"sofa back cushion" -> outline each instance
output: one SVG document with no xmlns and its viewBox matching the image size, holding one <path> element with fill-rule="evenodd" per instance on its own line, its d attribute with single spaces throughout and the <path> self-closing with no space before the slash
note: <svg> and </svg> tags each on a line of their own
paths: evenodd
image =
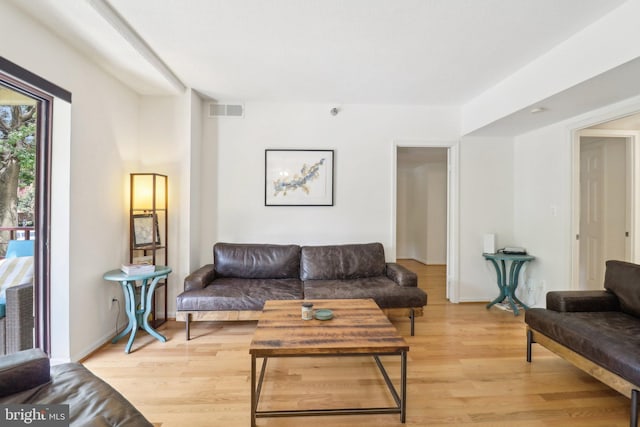
<svg viewBox="0 0 640 427">
<path fill-rule="evenodd" d="M 623 312 L 640 318 L 640 265 L 619 261 L 606 261 L 605 281 L 604 286 L 607 290 L 615 294 L 619 301 L 622 313 Z"/>
<path fill-rule="evenodd" d="M 302 280 L 329 280 L 334 279 L 343 280 L 373 277 L 384 275 L 386 266 L 383 246 L 379 243 L 371 243 L 367 244 L 356 244 L 325 246 L 304 246 L 301 250 L 301 257 L 300 274 Z"/>
<path fill-rule="evenodd" d="M 299 278 L 300 247 L 296 245 L 248 244 L 215 243 L 213 251 L 216 277 L 250 278 L 261 279 L 272 279 Z"/>
</svg>

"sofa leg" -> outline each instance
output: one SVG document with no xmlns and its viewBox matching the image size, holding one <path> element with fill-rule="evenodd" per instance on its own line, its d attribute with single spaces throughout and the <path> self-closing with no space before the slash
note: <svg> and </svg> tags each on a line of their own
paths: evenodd
<svg viewBox="0 0 640 427">
<path fill-rule="evenodd" d="M 410 324 L 411 322 L 410 332 L 411 336 L 414 336 L 415 330 L 415 312 L 413 308 L 411 308 L 410 311 Z"/>
<path fill-rule="evenodd" d="M 637 427 L 638 425 L 638 396 L 639 392 L 637 389 L 633 389 L 631 395 L 631 405 L 630 426 L 633 427 Z"/>
<path fill-rule="evenodd" d="M 532 331 L 528 329 L 527 332 L 527 350 L 526 361 L 530 363 L 532 359 L 532 344 L 533 342 L 534 344 Z"/>
<path fill-rule="evenodd" d="M 186 318 L 186 339 L 187 341 L 190 340 L 190 326 L 191 314 L 189 313 L 187 313 Z"/>
</svg>

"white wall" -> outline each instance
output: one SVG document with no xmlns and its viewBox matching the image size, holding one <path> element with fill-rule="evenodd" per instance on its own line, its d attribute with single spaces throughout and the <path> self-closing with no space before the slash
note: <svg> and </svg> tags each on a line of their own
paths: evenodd
<svg viewBox="0 0 640 427">
<path fill-rule="evenodd" d="M 192 233 L 197 232 L 192 229 L 191 220 L 198 221 L 200 212 L 194 211 L 199 205 L 197 199 L 193 199 L 193 192 L 198 192 L 200 182 L 194 182 L 194 175 L 199 175 L 199 163 L 196 161 L 192 171 L 192 155 L 197 156 L 199 152 L 198 143 L 201 137 L 201 99 L 190 91 L 181 96 L 141 96 L 139 125 L 140 129 L 139 143 L 140 149 L 139 161 L 127 172 L 154 172 L 167 175 L 169 183 L 168 208 L 168 265 L 173 269 L 168 278 L 168 317 L 175 317 L 176 295 L 183 291 L 183 279 L 192 269 Z"/>
<path fill-rule="evenodd" d="M 460 240 L 459 263 L 459 301 L 490 301 L 499 295 L 494 268 L 482 256 L 484 234 L 492 233 L 496 234 L 496 247 L 515 245 L 513 229 L 514 225 L 514 191 L 519 185 L 513 178 L 514 173 L 513 158 L 513 140 L 509 138 L 474 138 L 466 137 L 460 142 L 459 213 L 460 222 L 459 229 Z"/>
<path fill-rule="evenodd" d="M 426 264 L 428 256 L 427 251 L 428 230 L 427 219 L 429 215 L 428 196 L 429 190 L 425 168 L 417 167 L 413 168 L 398 168 L 396 220 L 397 228 L 396 242 L 398 258 L 414 259 Z"/>
<path fill-rule="evenodd" d="M 446 108 L 345 105 L 337 116 L 329 115 L 331 105 L 250 103 L 245 105 L 245 117 L 241 119 L 228 118 L 208 119 L 211 123 L 205 126 L 204 161 L 208 164 L 216 163 L 217 176 L 203 168 L 203 191 L 211 181 L 216 183 L 217 201 L 203 200 L 203 221 L 216 221 L 215 228 L 203 229 L 203 248 L 201 254 L 202 262 L 211 262 L 211 247 L 216 241 L 321 244 L 380 241 L 384 245 L 387 259 L 395 259 L 395 244 L 392 220 L 394 159 L 393 139 L 426 139 L 453 140 L 458 133 L 458 109 Z M 264 207 L 264 151 L 268 148 L 335 149 L 335 204 L 331 207 Z"/>
<path fill-rule="evenodd" d="M 218 209 L 218 172 L 219 157 L 218 150 L 218 129 L 219 121 L 231 120 L 233 119 L 213 119 L 208 117 L 207 101 L 204 101 L 205 107 L 202 112 L 202 130 L 203 136 L 201 146 L 201 156 L 199 162 L 200 173 L 199 182 L 199 201 L 200 215 L 198 229 L 200 235 L 197 256 L 197 266 L 213 263 L 213 255 L 212 248 L 217 239 Z"/>
<path fill-rule="evenodd" d="M 543 294 L 550 289 L 570 289 L 571 271 L 571 250 L 572 238 L 570 224 L 572 194 L 571 189 L 572 165 L 571 154 L 572 136 L 566 124 L 558 124 L 516 138 L 514 147 L 515 153 L 515 215 L 514 234 L 520 245 L 525 247 L 537 259 L 528 266 L 528 276 L 531 283 L 539 287 L 536 305 L 544 306 Z"/>
<path fill-rule="evenodd" d="M 54 111 L 52 129 L 52 169 L 51 173 L 52 185 L 51 212 L 51 227 L 50 231 L 52 262 L 50 267 L 51 283 L 51 296 L 50 301 L 52 322 L 51 327 L 51 356 L 59 360 L 66 361 L 70 360 L 71 337 L 70 332 L 71 310 L 70 286 L 57 286 L 53 284 L 70 284 L 70 243 L 69 239 L 71 226 L 70 216 L 70 173 L 71 167 L 70 163 L 71 119 L 71 103 L 55 98 L 53 107 Z"/>
<path fill-rule="evenodd" d="M 189 243 L 189 250 L 188 271 L 192 271 L 200 266 L 201 231 L 199 226 L 201 222 L 202 208 L 202 202 L 201 198 L 202 188 L 201 176 L 202 176 L 202 165 L 201 161 L 203 149 L 204 116 L 205 112 L 203 99 L 194 91 L 191 91 L 191 106 L 190 117 L 191 121 L 190 136 L 190 144 L 189 167 L 185 167 L 184 170 L 188 171 L 188 184 L 185 189 L 189 197 L 188 204 L 190 214 L 186 220 L 188 229 Z M 178 291 L 182 291 L 184 286 L 180 285 Z"/>
<path fill-rule="evenodd" d="M 66 77 L 72 80 L 54 80 L 73 93 L 71 141 L 70 274 L 70 334 L 71 339 L 70 358 L 75 359 L 86 354 L 114 333 L 114 321 L 117 311 L 108 309 L 109 296 L 116 295 L 123 301 L 119 285 L 102 280 L 103 272 L 119 267 L 127 257 L 122 244 L 128 240 L 128 223 L 122 213 L 127 205 L 123 204 L 123 182 L 126 178 L 123 169 L 130 151 L 130 146 L 136 143 L 138 116 L 138 97 L 117 81 L 102 73 L 97 68 L 74 57 L 63 61 L 75 70 Z M 51 287 L 66 285 L 52 280 Z M 52 307 L 52 323 L 55 322 L 55 307 Z M 56 254 L 52 250 L 52 263 L 56 262 Z"/>
<path fill-rule="evenodd" d="M 397 245 L 396 252 L 397 258 L 410 259 L 415 259 L 425 263 L 426 259 L 426 247 L 424 253 L 420 254 L 415 248 L 420 246 L 416 241 L 426 234 L 426 229 L 421 229 L 416 233 L 415 226 L 411 220 L 411 214 L 414 210 L 411 205 L 415 199 L 413 169 L 407 168 L 398 168 L 397 172 L 396 217 L 396 241 Z"/>
<path fill-rule="evenodd" d="M 426 247 L 427 255 L 426 264 L 446 264 L 447 244 L 447 165 L 445 161 L 441 163 L 431 164 L 423 168 L 426 175 L 426 182 L 428 183 L 427 196 L 427 206 L 428 210 L 427 221 L 427 236 Z"/>
<path fill-rule="evenodd" d="M 102 273 L 118 267 L 125 258 L 125 246 L 128 224 L 125 220 L 124 194 L 125 166 L 129 160 L 135 157 L 138 126 L 138 96 L 6 2 L 0 4 L 0 14 L 3 18 L 0 35 L 3 40 L 15 40 L 20 33 L 21 43 L 4 43 L 2 55 L 9 60 L 72 92 L 73 100 L 70 109 L 61 102 L 54 103 L 54 162 L 52 168 L 52 214 L 51 271 L 52 301 L 51 313 L 52 341 L 52 357 L 57 360 L 77 360 L 106 341 L 114 332 L 115 312 L 108 309 L 108 297 L 122 294 L 117 285 L 103 281 Z"/>
<path fill-rule="evenodd" d="M 384 244 L 388 259 L 395 259 L 395 244 L 393 240 L 392 201 L 393 140 L 451 140 L 456 138 L 456 110 L 418 107 L 345 106 L 337 117 L 329 115 L 330 106 L 305 104 L 246 104 L 245 119 L 210 119 L 204 128 L 203 162 L 210 164 L 215 154 L 217 175 L 203 168 L 203 192 L 208 182 L 216 182 L 218 197 L 203 198 L 203 222 L 210 218 L 216 221 L 216 226 L 203 231 L 202 243 L 202 263 L 211 262 L 211 246 L 215 241 L 326 244 L 350 242 L 379 241 Z M 515 245 L 513 237 L 513 171 L 513 140 L 508 138 L 465 138 L 460 142 L 459 217 L 460 226 L 459 295 L 461 301 L 489 301 L 497 295 L 495 273 L 482 257 L 482 236 L 488 232 L 497 233 L 497 245 Z M 264 207 L 264 152 L 265 148 L 327 148 L 336 150 L 335 175 L 335 207 Z"/>
</svg>

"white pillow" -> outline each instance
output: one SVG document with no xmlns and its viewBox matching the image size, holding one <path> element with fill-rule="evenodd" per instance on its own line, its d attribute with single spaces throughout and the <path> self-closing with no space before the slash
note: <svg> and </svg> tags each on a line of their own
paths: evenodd
<svg viewBox="0 0 640 427">
<path fill-rule="evenodd" d="M 34 272 L 34 256 L 26 256 L 24 257 L 9 258 L 0 260 L 0 300 L 5 298 L 6 289 L 10 287 L 33 282 Z"/>
</svg>

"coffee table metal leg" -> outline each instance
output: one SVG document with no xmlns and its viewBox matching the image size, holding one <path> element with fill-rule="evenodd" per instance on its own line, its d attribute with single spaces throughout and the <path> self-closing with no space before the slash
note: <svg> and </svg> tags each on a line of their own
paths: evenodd
<svg viewBox="0 0 640 427">
<path fill-rule="evenodd" d="M 268 358 L 264 356 L 261 368 L 260 374 L 257 385 L 256 398 L 256 412 L 259 401 L 262 387 L 264 378 L 266 371 L 266 367 Z"/>
<path fill-rule="evenodd" d="M 257 404 L 256 399 L 256 356 L 252 354 L 251 359 L 251 427 L 256 427 L 256 408 Z"/>
<path fill-rule="evenodd" d="M 401 354 L 401 403 L 400 401 L 401 407 L 401 422 L 405 424 L 406 418 L 406 405 L 407 383 L 406 379 L 407 375 L 407 354 L 405 350 Z"/>
<path fill-rule="evenodd" d="M 263 357 L 263 361 L 260 373 L 257 373 L 257 364 L 255 355 L 251 354 L 251 426 L 256 427 L 256 422 L 257 418 L 275 417 L 284 417 L 332 415 L 352 415 L 375 414 L 400 414 L 402 424 L 406 422 L 407 372 L 407 355 L 405 350 L 399 353 L 401 358 L 400 387 L 400 394 L 396 389 L 378 355 L 374 354 L 372 355 L 396 404 L 396 407 L 378 407 L 327 409 L 287 410 L 258 411 L 261 391 L 265 375 L 268 357 Z M 346 356 L 344 355 L 334 355 L 337 356 Z"/>
<path fill-rule="evenodd" d="M 401 396 L 399 396 L 384 366 L 377 355 L 375 354 L 374 359 L 384 379 L 389 391 L 391 394 L 396 404 L 397 408 L 401 408 Z"/>
<path fill-rule="evenodd" d="M 261 368 L 259 377 L 256 381 L 256 356 L 252 354 L 251 381 L 251 395 L 252 415 L 251 413 L 252 421 L 252 427 L 256 427 L 256 419 L 258 416 L 258 407 L 259 401 L 267 364 L 268 358 L 264 356 Z"/>
</svg>

